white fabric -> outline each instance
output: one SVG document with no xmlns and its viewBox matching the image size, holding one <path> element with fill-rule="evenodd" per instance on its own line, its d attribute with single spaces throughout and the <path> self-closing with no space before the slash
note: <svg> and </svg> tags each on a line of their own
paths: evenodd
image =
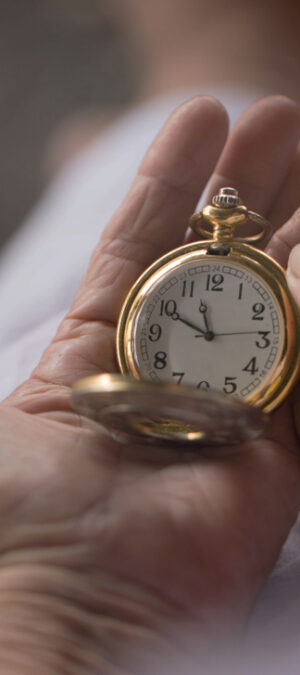
<svg viewBox="0 0 300 675">
<path fill-rule="evenodd" d="M 129 112 L 116 122 L 59 175 L 45 193 L 18 233 L 4 251 L 0 259 L 0 307 L 1 321 L 0 350 L 0 398 L 4 397 L 28 376 L 38 361 L 42 352 L 55 333 L 56 329 L 72 300 L 88 263 L 90 255 L 105 225 L 127 192 L 144 152 L 173 108 L 180 102 L 195 92 L 183 92 L 144 104 Z M 297 664 L 298 647 L 295 638 L 300 620 L 300 522 L 298 521 L 285 546 L 278 563 L 263 591 L 249 625 L 249 650 L 252 651 L 254 641 L 256 657 L 262 665 L 264 648 L 271 645 L 275 655 L 274 664 L 270 656 L 271 650 L 267 649 L 266 663 L 254 673 L 300 673 Z M 232 123 L 253 100 L 259 97 L 258 92 L 207 91 L 221 100 L 229 112 Z M 287 667 L 285 646 L 291 652 L 290 671 Z M 261 629 L 262 633 L 261 644 L 258 636 Z"/>
</svg>

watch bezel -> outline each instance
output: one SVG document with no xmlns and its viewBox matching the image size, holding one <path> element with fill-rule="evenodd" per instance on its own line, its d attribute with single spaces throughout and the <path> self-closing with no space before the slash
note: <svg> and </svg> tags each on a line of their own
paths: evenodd
<svg viewBox="0 0 300 675">
<path fill-rule="evenodd" d="M 132 340 L 133 327 L 139 308 L 150 288 L 159 278 L 180 264 L 180 257 L 185 262 L 198 258 L 206 257 L 219 263 L 232 261 L 241 265 L 261 278 L 265 285 L 271 289 L 279 305 L 283 319 L 284 343 L 281 356 L 275 370 L 271 372 L 255 390 L 245 397 L 244 401 L 260 408 L 266 412 L 273 410 L 283 401 L 294 386 L 299 376 L 300 362 L 299 352 L 300 328 L 300 319 L 298 309 L 287 285 L 284 269 L 267 254 L 243 242 L 231 241 L 228 245 L 226 255 L 211 254 L 211 241 L 199 241 L 173 250 L 158 259 L 142 273 L 130 290 L 122 306 L 117 328 L 116 343 L 118 361 L 122 375 L 131 375 L 138 380 L 142 380 L 136 367 L 134 359 Z"/>
</svg>

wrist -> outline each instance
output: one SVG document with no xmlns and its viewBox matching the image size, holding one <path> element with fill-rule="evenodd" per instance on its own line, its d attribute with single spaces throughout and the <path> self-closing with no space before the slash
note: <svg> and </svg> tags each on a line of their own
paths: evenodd
<svg viewBox="0 0 300 675">
<path fill-rule="evenodd" d="M 35 671 L 42 675 L 57 675 L 62 672 L 73 673 L 74 663 L 81 667 L 84 674 L 99 672 L 104 675 L 117 672 L 129 674 L 130 665 L 140 658 L 147 659 L 148 654 L 160 656 L 168 647 L 168 637 L 162 630 L 163 623 L 167 626 L 173 612 L 163 601 L 143 589 L 115 577 L 90 570 L 87 574 L 58 567 L 24 565 L 18 569 L 1 570 L 0 577 L 0 662 L 7 675 L 26 675 Z"/>
<path fill-rule="evenodd" d="M 31 675 L 34 671 L 42 675 L 59 675 L 63 672 L 90 675 L 97 673 L 104 675 L 152 675 L 153 671 L 171 675 L 184 672 L 188 675 L 197 675 L 200 659 L 202 664 L 213 662 L 215 674 L 221 662 L 224 675 L 224 654 L 232 672 L 232 656 L 235 651 L 232 640 L 218 639 L 218 655 L 215 648 L 215 635 L 209 634 L 201 621 L 192 616 L 183 616 L 181 608 L 174 607 L 150 591 L 112 575 L 95 573 L 91 570 L 87 574 L 58 567 L 41 566 L 37 567 L 28 565 L 18 569 L 2 570 L 0 576 L 0 661 L 7 675 Z"/>
</svg>

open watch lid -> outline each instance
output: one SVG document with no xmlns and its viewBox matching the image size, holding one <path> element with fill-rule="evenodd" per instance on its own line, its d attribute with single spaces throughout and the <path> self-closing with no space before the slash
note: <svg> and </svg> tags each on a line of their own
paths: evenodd
<svg viewBox="0 0 300 675">
<path fill-rule="evenodd" d="M 266 431 L 269 419 L 267 414 L 235 397 L 231 397 L 218 391 L 196 389 L 188 386 L 169 384 L 159 384 L 137 380 L 133 378 L 116 374 L 101 374 L 80 379 L 72 386 L 71 405 L 74 410 L 99 422 L 117 441 L 170 445 L 176 444 L 195 446 L 241 443 L 255 439 Z"/>
</svg>

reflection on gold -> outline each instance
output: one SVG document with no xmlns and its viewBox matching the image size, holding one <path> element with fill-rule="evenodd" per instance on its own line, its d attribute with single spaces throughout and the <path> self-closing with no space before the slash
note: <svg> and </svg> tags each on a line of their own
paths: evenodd
<svg viewBox="0 0 300 675">
<path fill-rule="evenodd" d="M 145 419 L 135 419 L 131 421 L 132 428 L 137 431 L 146 435 L 150 434 L 154 436 L 163 438 L 170 437 L 170 438 L 185 441 L 205 441 L 206 433 L 202 430 L 194 428 L 190 425 L 182 424 L 169 420 L 162 420 L 156 421 L 144 418 Z"/>
</svg>

